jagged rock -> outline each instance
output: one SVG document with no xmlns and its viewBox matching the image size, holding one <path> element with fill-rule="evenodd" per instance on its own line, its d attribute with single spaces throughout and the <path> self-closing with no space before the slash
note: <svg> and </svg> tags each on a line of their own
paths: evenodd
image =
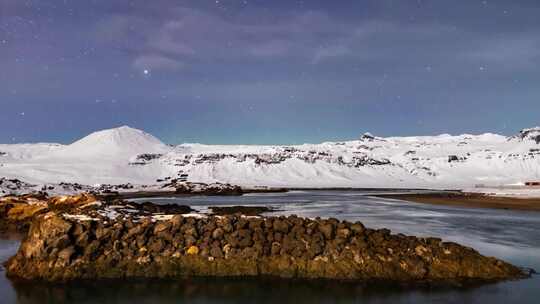
<svg viewBox="0 0 540 304">
<path fill-rule="evenodd" d="M 212 246 L 212 248 L 210 250 L 210 255 L 215 258 L 223 258 L 224 256 L 224 255 L 220 247 L 218 246 Z"/>
<path fill-rule="evenodd" d="M 17 254 L 6 263 L 7 275 L 21 279 L 40 279 L 50 281 L 85 279 L 140 277 L 217 276 L 273 276 L 303 278 L 345 279 L 363 281 L 379 280 L 407 283 L 430 282 L 488 282 L 525 277 L 520 269 L 494 258 L 485 257 L 470 248 L 432 238 L 421 238 L 392 234 L 386 229 L 375 230 L 365 229 L 361 223 L 340 222 L 334 219 L 322 220 L 303 219 L 295 216 L 276 218 L 249 218 L 234 216 L 222 217 L 182 218 L 178 216 L 154 223 L 148 218 L 138 221 L 121 220 L 107 224 L 84 225 L 78 218 L 68 218 L 51 212 L 36 217 L 31 226 L 28 236 L 23 242 Z M 91 235 L 97 235 L 93 241 Z"/>
<path fill-rule="evenodd" d="M 156 224 L 156 226 L 154 228 L 154 234 L 158 234 L 159 233 L 167 230 L 170 229 L 170 228 L 172 224 L 170 221 L 163 221 Z"/>
<path fill-rule="evenodd" d="M 274 231 L 284 233 L 288 233 L 289 229 L 289 225 L 286 221 L 279 219 L 275 219 L 273 222 L 273 227 Z"/>
<path fill-rule="evenodd" d="M 334 235 L 334 225 L 333 227 L 332 223 L 326 222 L 324 223 L 320 223 L 318 226 L 319 231 L 321 231 L 326 239 L 328 240 L 333 239 Z"/>
<path fill-rule="evenodd" d="M 533 140 L 536 144 L 540 144 L 540 127 L 533 127 L 535 128 L 530 128 L 521 130 L 518 134 L 512 137 L 511 139 L 528 140 Z"/>
<path fill-rule="evenodd" d="M 342 228 L 337 230 L 337 238 L 346 239 L 348 239 L 351 234 L 351 230 L 347 228 Z"/>
<path fill-rule="evenodd" d="M 358 222 L 351 225 L 350 228 L 355 234 L 359 234 L 363 233 L 365 229 L 364 225 Z"/>
<path fill-rule="evenodd" d="M 222 228 L 216 228 L 212 233 L 212 237 L 219 240 L 223 238 L 224 232 Z"/>
<path fill-rule="evenodd" d="M 59 267 L 65 267 L 69 265 L 71 260 L 71 258 L 75 252 L 75 250 L 73 246 L 70 246 L 70 247 L 63 249 L 58 253 L 58 259 L 56 263 L 56 266 Z"/>
</svg>

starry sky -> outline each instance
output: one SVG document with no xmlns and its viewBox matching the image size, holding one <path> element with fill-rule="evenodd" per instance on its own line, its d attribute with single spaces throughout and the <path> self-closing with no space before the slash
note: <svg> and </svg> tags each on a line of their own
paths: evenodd
<svg viewBox="0 0 540 304">
<path fill-rule="evenodd" d="M 142 129 L 169 143 L 196 142 L 222 144 L 287 144 L 353 139 L 368 131 L 379 136 L 492 132 L 510 134 L 540 124 L 540 0 L 354 0 L 241 0 L 175 0 L 0 0 L 0 143 L 43 141 L 68 143 L 96 130 L 126 125 Z"/>
</svg>

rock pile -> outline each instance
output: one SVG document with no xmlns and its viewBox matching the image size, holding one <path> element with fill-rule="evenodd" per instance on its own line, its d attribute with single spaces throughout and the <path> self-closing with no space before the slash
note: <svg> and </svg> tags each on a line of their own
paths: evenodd
<svg viewBox="0 0 540 304">
<path fill-rule="evenodd" d="M 48 198 L 46 194 L 42 193 L 35 193 L 21 196 L 8 196 L 0 198 L 0 232 L 26 232 L 28 229 L 32 220 L 38 215 L 51 211 L 60 212 L 73 209 L 96 201 L 98 199 L 94 196 L 89 194 L 82 194 L 74 196 L 63 196 Z"/>
<path fill-rule="evenodd" d="M 92 194 L 84 193 L 78 195 L 49 197 L 44 193 L 36 193 L 19 196 L 9 196 L 0 198 L 0 232 L 9 232 L 26 233 L 33 219 L 39 215 L 51 212 L 67 217 L 77 219 L 90 219 L 98 221 L 113 221 L 119 218 L 131 218 L 135 220 L 145 217 L 191 213 L 195 211 L 188 206 L 173 204 L 155 204 L 150 202 L 134 203 L 118 199 L 106 200 L 102 197 L 96 196 Z"/>
<path fill-rule="evenodd" d="M 164 216 L 159 220 L 151 217 L 133 218 L 124 216 L 108 221 L 90 218 L 76 218 L 50 212 L 36 217 L 18 253 L 6 263 L 8 277 L 31 280 L 62 281 L 80 279 L 144 277 L 157 278 L 176 278 L 190 276 L 271 276 L 293 278 L 314 278 L 411 283 L 431 282 L 458 283 L 469 281 L 486 282 L 519 278 L 523 276 L 520 269 L 497 259 L 483 256 L 471 248 L 433 238 L 420 238 L 391 233 L 386 229 L 375 230 L 366 228 L 359 222 L 354 223 L 328 219 L 305 219 L 294 216 L 284 217 L 209 216 L 177 215 Z"/>
</svg>

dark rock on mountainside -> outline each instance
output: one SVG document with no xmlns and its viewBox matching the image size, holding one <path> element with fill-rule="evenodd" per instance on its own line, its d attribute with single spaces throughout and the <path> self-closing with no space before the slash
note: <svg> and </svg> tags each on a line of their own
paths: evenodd
<svg viewBox="0 0 540 304">
<path fill-rule="evenodd" d="M 530 128 L 521 130 L 518 134 L 512 137 L 512 139 L 527 140 L 531 140 L 535 142 L 536 144 L 540 144 L 540 127 L 536 127 L 534 128 Z"/>
<path fill-rule="evenodd" d="M 135 160 L 129 163 L 131 165 L 146 165 L 150 163 L 154 160 L 161 158 L 164 155 L 162 154 L 152 154 L 146 153 L 148 154 L 141 154 L 136 156 Z"/>
<path fill-rule="evenodd" d="M 308 163 L 313 164 L 319 161 L 332 164 L 338 164 L 343 166 L 352 167 L 377 166 L 392 165 L 389 159 L 378 159 L 374 158 L 360 148 L 350 160 L 345 161 L 342 156 L 336 155 L 330 150 L 325 151 L 307 150 L 301 150 L 296 148 L 286 147 L 278 147 L 274 152 L 254 154 L 248 153 L 239 153 L 235 154 L 227 153 L 210 153 L 194 155 L 184 155 L 173 162 L 175 166 L 183 167 L 189 165 L 214 164 L 226 159 L 229 159 L 239 163 L 251 161 L 257 166 L 265 166 L 282 164 L 288 160 L 297 159 Z M 364 141 L 383 140 L 370 136 L 361 138 Z M 344 143 L 339 144 L 344 146 Z"/>
</svg>

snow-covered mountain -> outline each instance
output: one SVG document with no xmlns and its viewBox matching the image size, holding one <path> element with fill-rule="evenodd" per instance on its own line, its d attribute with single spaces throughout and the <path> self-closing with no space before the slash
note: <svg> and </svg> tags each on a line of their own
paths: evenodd
<svg viewBox="0 0 540 304">
<path fill-rule="evenodd" d="M 167 153 L 172 149 L 155 137 L 145 132 L 127 126 L 123 126 L 118 128 L 95 132 L 73 143 L 55 151 L 46 157 L 54 156 L 59 158 L 92 159 L 96 159 L 110 158 L 114 160 L 133 157 L 140 154 L 149 153 Z"/>
<path fill-rule="evenodd" d="M 166 145 L 153 136 L 142 131 L 124 126 L 119 128 L 96 132 L 70 145 L 46 144 L 0 145 L 0 177 L 16 178 L 33 183 L 75 182 L 90 185 L 100 183 L 118 184 L 128 182 L 142 184 L 154 183 L 158 180 L 178 178 L 196 182 L 222 182 L 250 186 L 320 187 L 465 188 L 480 184 L 491 186 L 521 183 L 527 181 L 540 179 L 540 128 L 525 129 L 515 136 L 509 137 L 493 134 L 451 136 L 451 135 L 382 138 L 366 133 L 357 140 L 293 146 L 262 146 L 182 144 L 174 147 Z"/>
</svg>

